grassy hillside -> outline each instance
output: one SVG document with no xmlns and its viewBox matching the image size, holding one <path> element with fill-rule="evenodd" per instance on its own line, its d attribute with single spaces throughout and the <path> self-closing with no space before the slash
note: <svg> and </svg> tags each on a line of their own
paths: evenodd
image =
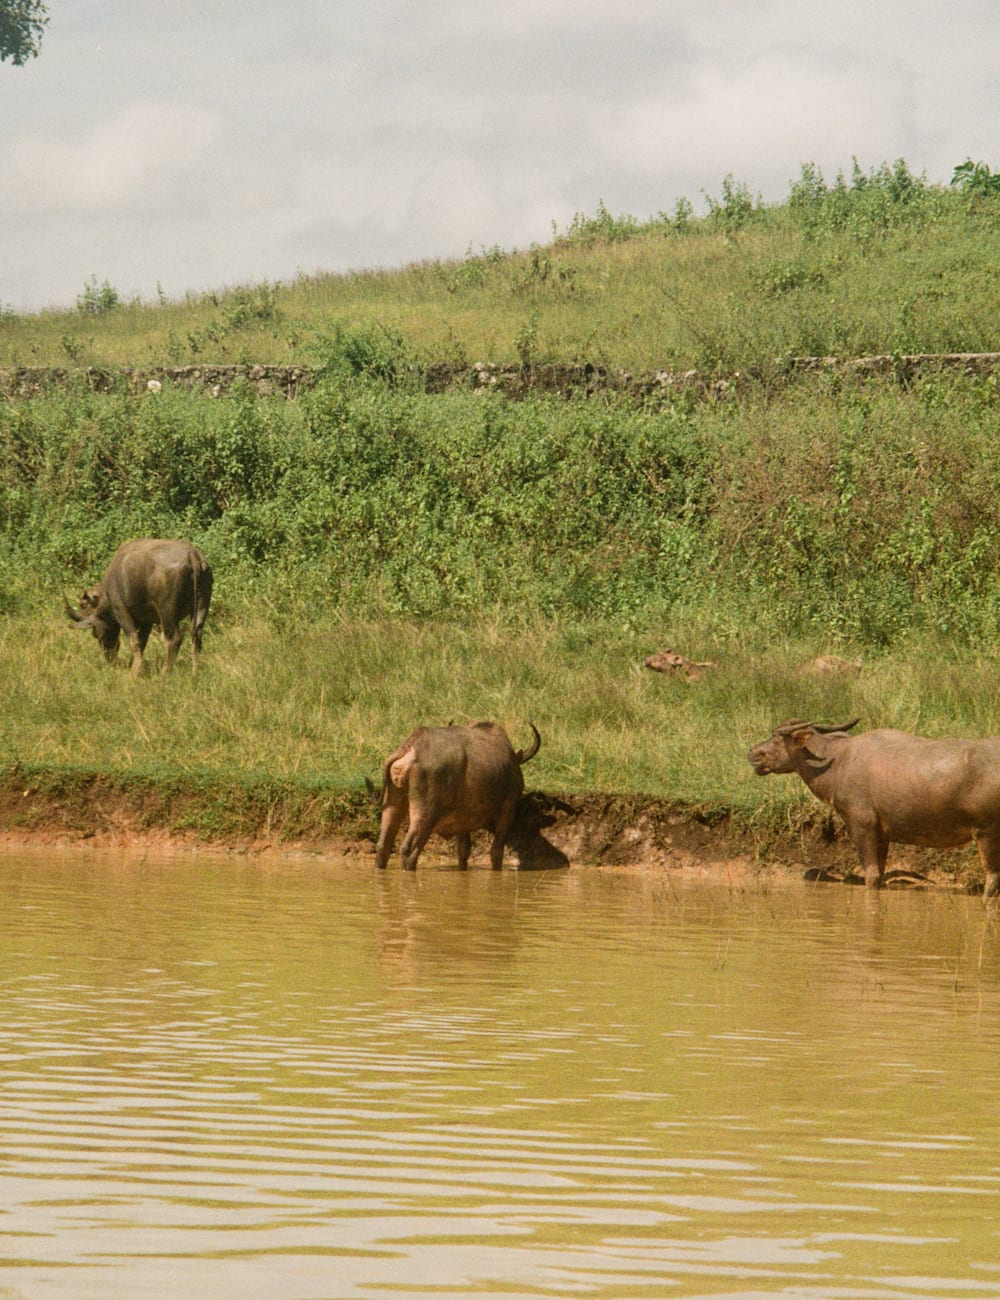
<svg viewBox="0 0 1000 1300">
<path fill-rule="evenodd" d="M 9 770 L 82 768 L 206 779 L 280 780 L 355 790 L 412 724 L 495 716 L 517 731 L 533 718 L 546 740 L 531 781 L 551 789 L 636 792 L 737 811 L 750 822 L 785 825 L 806 798 L 793 782 L 756 782 L 744 753 L 778 719 L 797 714 L 938 732 L 1000 733 L 996 643 L 1000 632 L 1000 376 L 931 371 L 914 377 L 785 372 L 779 359 L 794 355 L 995 350 L 1000 198 L 929 186 L 901 165 L 830 185 L 808 168 L 784 205 L 763 209 L 731 181 L 704 220 L 680 211 L 642 223 L 605 212 L 577 219 L 546 248 L 470 255 L 464 262 L 250 289 L 184 303 L 118 304 L 112 289 L 91 284 L 74 313 L 0 317 L 0 365 L 303 361 L 323 367 L 319 385 L 293 402 L 238 389 L 222 397 L 183 391 L 95 394 L 82 381 L 0 408 L 0 680 L 7 703 L 0 728 L 0 758 Z M 192 536 L 217 572 L 202 673 L 136 683 L 102 668 L 97 646 L 62 623 L 61 600 L 99 577 L 119 540 L 140 534 Z M 750 374 L 719 399 L 670 389 L 649 400 L 424 391 L 420 368 L 438 360 L 590 361 L 613 366 Z M 641 658 L 666 642 L 720 669 L 695 687 L 646 673 Z M 794 676 L 800 658 L 832 649 L 865 659 L 862 677 L 824 685 Z"/>
<path fill-rule="evenodd" d="M 457 263 L 427 263 L 399 270 L 302 279 L 292 284 L 243 287 L 180 302 L 123 303 L 112 285 L 92 279 L 82 287 L 75 310 L 22 317 L 0 311 L 0 365 L 175 365 L 193 362 L 305 362 L 399 370 L 432 362 L 585 362 L 632 369 L 698 369 L 708 373 L 763 368 L 786 356 L 990 350 L 998 346 L 995 307 L 1000 278 L 1000 203 L 986 179 L 954 189 L 931 185 L 900 163 L 829 183 L 807 166 L 783 205 L 761 206 L 746 187 L 727 178 L 707 217 L 693 218 L 690 203 L 646 221 L 611 214 L 601 205 L 593 216 L 580 215 L 548 245 L 517 252 L 483 248 Z"/>
</svg>

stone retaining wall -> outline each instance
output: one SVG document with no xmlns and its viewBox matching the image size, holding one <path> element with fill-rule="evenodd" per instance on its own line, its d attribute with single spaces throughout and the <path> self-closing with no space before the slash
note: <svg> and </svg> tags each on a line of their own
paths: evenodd
<svg viewBox="0 0 1000 1300">
<path fill-rule="evenodd" d="M 803 357 L 781 360 L 768 376 L 749 371 L 714 379 L 695 371 L 629 371 L 592 365 L 502 365 L 479 362 L 470 367 L 441 363 L 413 373 L 413 380 L 431 394 L 457 389 L 496 390 L 515 398 L 542 391 L 567 396 L 617 392 L 641 399 L 690 388 L 707 397 L 720 397 L 749 383 L 809 371 L 827 371 L 864 376 L 894 375 L 904 382 L 920 374 L 955 369 L 967 374 L 985 374 L 1000 367 L 1000 353 L 881 355 L 849 359 L 830 357 Z M 239 386 L 259 396 L 282 396 L 291 400 L 317 383 L 323 373 L 319 368 L 291 365 L 201 365 L 170 367 L 130 368 L 60 368 L 32 367 L 0 368 L 0 395 L 16 401 L 81 384 L 96 392 L 152 393 L 169 386 L 223 396 Z"/>
</svg>

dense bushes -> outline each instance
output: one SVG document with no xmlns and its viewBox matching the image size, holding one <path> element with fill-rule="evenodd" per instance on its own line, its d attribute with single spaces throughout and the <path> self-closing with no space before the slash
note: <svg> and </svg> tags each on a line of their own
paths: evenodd
<svg viewBox="0 0 1000 1300">
<path fill-rule="evenodd" d="M 994 434 L 1000 402 L 996 380 L 940 375 L 903 390 L 893 382 L 812 376 L 776 394 L 760 387 L 711 405 L 682 397 L 658 410 L 600 401 L 543 399 L 515 403 L 491 393 L 429 397 L 339 375 L 298 403 L 164 391 L 138 399 L 79 392 L 0 407 L 0 587 L 4 609 L 29 609 L 100 573 L 118 541 L 139 534 L 187 535 L 203 546 L 216 568 L 220 607 L 251 605 L 284 616 L 305 611 L 455 616 L 486 609 L 511 623 L 541 615 L 576 622 L 610 619 L 650 629 L 694 622 L 721 640 L 806 633 L 876 648 L 929 632 L 971 643 L 1000 633 L 1000 452 Z"/>
</svg>

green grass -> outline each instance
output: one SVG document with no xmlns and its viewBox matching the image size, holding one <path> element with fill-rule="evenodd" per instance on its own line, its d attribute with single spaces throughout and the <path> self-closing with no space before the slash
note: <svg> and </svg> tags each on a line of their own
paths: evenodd
<svg viewBox="0 0 1000 1300">
<path fill-rule="evenodd" d="M 366 776 L 377 782 L 383 757 L 415 726 L 493 718 L 505 724 L 516 745 L 528 742 L 530 720 L 543 734 L 542 750 L 526 771 L 529 786 L 554 794 L 604 793 L 657 796 L 693 810 L 734 812 L 744 824 L 774 831 L 817 809 L 798 781 L 756 779 L 745 759 L 747 749 L 789 715 L 843 723 L 860 714 L 863 726 L 896 725 L 933 734 L 1000 734 L 1000 697 L 996 655 L 967 653 L 947 665 L 894 654 L 869 662 L 860 678 L 835 681 L 803 679 L 793 669 L 821 645 L 807 642 L 733 648 L 719 652 L 719 669 L 694 686 L 644 669 L 641 658 L 657 646 L 650 636 L 594 625 L 584 638 L 545 622 L 517 631 L 484 619 L 467 623 L 331 620 L 282 631 L 253 619 L 224 620 L 207 635 L 201 668 L 193 674 L 187 654 L 169 678 L 157 674 L 158 646 L 148 654 L 154 671 L 136 682 L 121 667 L 107 669 L 91 636 L 17 617 L 6 621 L 0 645 L 0 678 L 8 703 L 0 723 L 0 762 L 4 768 L 109 773 L 133 779 L 329 792 L 343 789 L 360 796 Z M 688 642 L 684 649 L 701 654 L 719 647 Z"/>
<path fill-rule="evenodd" d="M 191 536 L 216 569 L 216 610 L 251 613 L 290 627 L 328 617 L 494 619 L 513 630 L 542 618 L 574 628 L 602 622 L 643 629 L 698 625 L 720 646 L 773 629 L 783 636 L 880 652 L 928 635 L 975 647 L 1000 637 L 1000 460 L 995 433 L 1000 391 L 996 376 L 931 375 L 901 387 L 891 376 L 868 380 L 808 374 L 777 391 L 760 383 L 717 403 L 677 394 L 649 407 L 624 400 L 533 398 L 514 403 L 495 393 L 430 396 L 363 379 L 333 378 L 296 403 L 238 395 L 223 400 L 173 390 L 137 398 L 76 391 L 0 407 L 0 612 L 58 608 L 61 587 L 75 593 L 99 577 L 118 543 L 129 535 Z"/>
</svg>

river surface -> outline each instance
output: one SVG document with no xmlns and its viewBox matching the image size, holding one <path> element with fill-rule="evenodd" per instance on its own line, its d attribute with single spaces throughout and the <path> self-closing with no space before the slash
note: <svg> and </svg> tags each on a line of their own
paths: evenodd
<svg viewBox="0 0 1000 1300">
<path fill-rule="evenodd" d="M 842 1297 L 848 1300 L 1000 1296 L 1000 920 L 977 899 L 934 890 L 881 893 L 831 884 L 707 882 L 640 868 L 460 872 L 429 860 L 416 874 L 321 858 L 269 862 L 195 854 L 146 858 L 78 850 L 6 854 L 0 869 L 0 1297 L 312 1300 L 359 1297 Z"/>
</svg>

